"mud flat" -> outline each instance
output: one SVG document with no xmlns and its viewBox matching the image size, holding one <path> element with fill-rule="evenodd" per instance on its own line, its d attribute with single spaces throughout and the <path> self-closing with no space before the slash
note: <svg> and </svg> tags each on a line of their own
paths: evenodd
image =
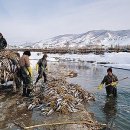
<svg viewBox="0 0 130 130">
<path fill-rule="evenodd" d="M 83 89 L 82 87 L 76 84 L 70 84 L 66 82 L 66 78 L 70 77 L 71 78 L 76 77 L 77 73 L 70 70 L 67 70 L 64 66 L 60 66 L 57 64 L 51 64 L 49 67 L 48 77 L 48 81 L 45 85 L 42 80 L 35 86 L 34 87 L 33 96 L 30 98 L 25 98 L 21 97 L 21 93 L 20 92 L 14 95 L 9 95 L 6 93 L 1 93 L 0 97 L 0 110 L 1 114 L 0 127 L 2 129 L 10 129 L 14 130 L 18 128 L 21 129 L 32 129 L 53 130 L 98 130 L 103 129 L 105 126 L 106 128 L 105 124 L 98 123 L 94 118 L 94 114 L 87 111 L 87 105 L 90 101 L 94 101 L 95 99 L 92 94 Z"/>
</svg>

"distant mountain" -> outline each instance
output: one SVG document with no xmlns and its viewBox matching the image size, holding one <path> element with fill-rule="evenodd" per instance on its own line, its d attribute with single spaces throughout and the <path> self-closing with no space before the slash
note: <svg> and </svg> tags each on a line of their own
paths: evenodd
<svg viewBox="0 0 130 130">
<path fill-rule="evenodd" d="M 58 48 L 67 47 L 71 48 L 80 47 L 85 47 L 89 45 L 92 46 L 101 46 L 108 47 L 112 45 L 112 46 L 121 45 L 130 45 L 130 30 L 121 30 L 117 31 L 103 30 L 92 30 L 94 31 L 89 31 L 85 33 L 79 34 L 70 34 L 60 35 L 46 40 L 35 43 L 27 44 L 27 43 L 20 46 L 20 48 Z"/>
</svg>

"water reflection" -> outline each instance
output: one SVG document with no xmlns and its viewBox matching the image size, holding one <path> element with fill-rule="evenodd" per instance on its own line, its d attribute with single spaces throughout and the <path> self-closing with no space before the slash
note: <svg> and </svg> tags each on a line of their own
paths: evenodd
<svg viewBox="0 0 130 130">
<path fill-rule="evenodd" d="M 109 97 L 109 99 L 107 96 L 104 107 L 103 108 L 103 112 L 105 115 L 106 120 L 106 124 L 107 124 L 109 129 L 113 129 L 114 127 L 114 121 L 116 117 L 117 113 L 117 99 L 113 97 Z"/>
<path fill-rule="evenodd" d="M 65 63 L 61 63 L 64 64 L 69 68 L 71 69 L 84 70 L 89 69 L 88 64 L 87 66 L 85 62 L 82 63 L 78 62 L 80 63 L 67 62 Z"/>
</svg>

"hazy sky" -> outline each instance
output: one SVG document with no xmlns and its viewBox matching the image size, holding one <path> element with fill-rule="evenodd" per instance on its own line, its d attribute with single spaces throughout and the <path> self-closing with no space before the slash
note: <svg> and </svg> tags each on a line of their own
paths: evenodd
<svg viewBox="0 0 130 130">
<path fill-rule="evenodd" d="M 0 33 L 1 31 L 6 39 L 7 39 L 8 43 L 18 43 L 33 42 L 42 40 L 58 35 L 62 34 L 79 33 L 86 32 L 90 30 L 95 30 L 106 29 L 115 30 L 130 29 L 130 0 L 0 0 Z"/>
</svg>

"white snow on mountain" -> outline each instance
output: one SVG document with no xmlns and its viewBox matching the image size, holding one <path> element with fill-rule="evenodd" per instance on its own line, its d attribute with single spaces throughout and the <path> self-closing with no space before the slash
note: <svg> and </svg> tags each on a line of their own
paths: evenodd
<svg viewBox="0 0 130 130">
<path fill-rule="evenodd" d="M 119 45 L 119 46 L 123 46 L 130 45 L 130 30 L 121 30 L 117 31 L 101 30 L 92 30 L 94 31 L 89 31 L 85 33 L 79 34 L 71 34 L 61 35 L 45 40 L 34 43 L 26 43 L 21 45 L 20 48 L 53 48 L 61 48 L 66 47 L 70 48 L 85 47 L 89 45 L 90 46 L 98 46 L 107 47 Z"/>
</svg>

